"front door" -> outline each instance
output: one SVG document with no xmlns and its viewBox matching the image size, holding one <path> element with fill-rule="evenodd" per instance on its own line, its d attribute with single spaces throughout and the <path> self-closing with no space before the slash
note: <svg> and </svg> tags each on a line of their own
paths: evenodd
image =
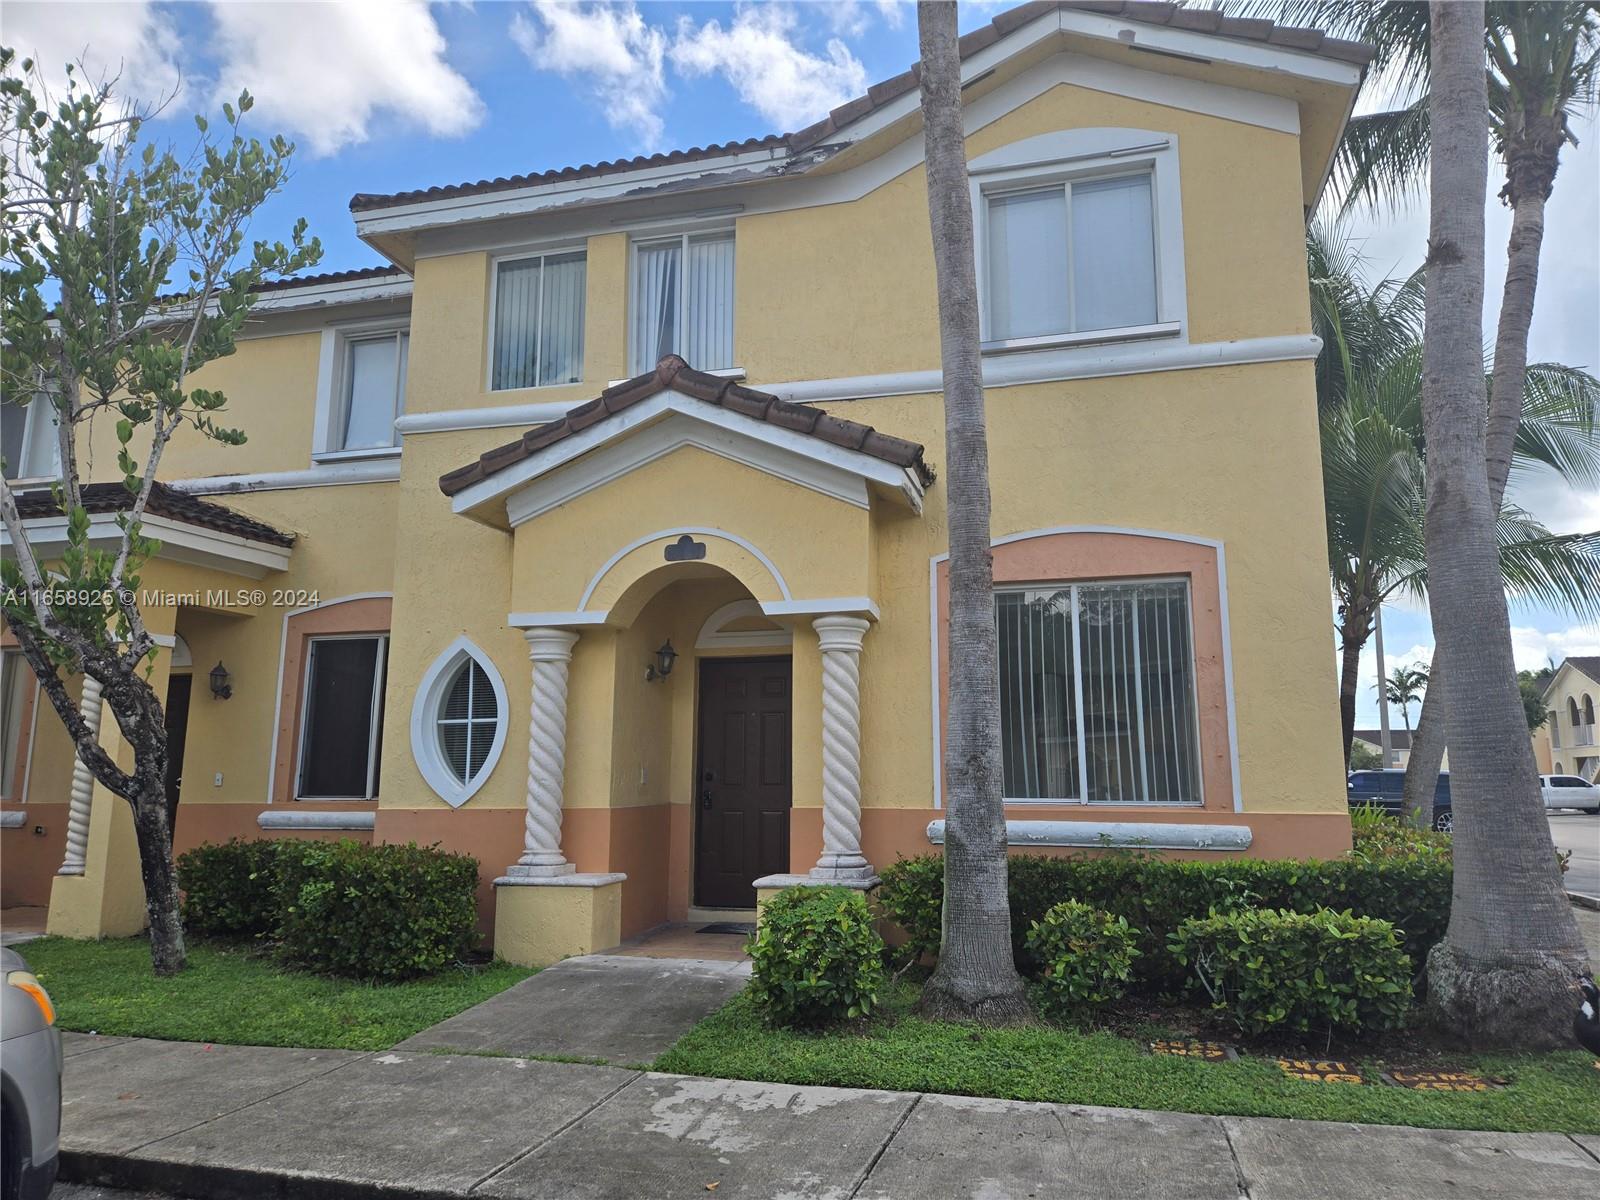
<svg viewBox="0 0 1600 1200">
<path fill-rule="evenodd" d="M 168 742 L 168 763 L 166 775 L 166 789 L 169 819 L 174 830 L 180 796 L 193 675 L 189 674 L 175 674 L 170 676 L 165 707 L 165 725 Z"/>
<path fill-rule="evenodd" d="M 754 879 L 789 871 L 789 822 L 791 803 L 791 661 L 784 659 L 707 659 L 701 661 L 696 797 L 695 903 L 704 907 L 749 909 L 755 907 Z"/>
</svg>

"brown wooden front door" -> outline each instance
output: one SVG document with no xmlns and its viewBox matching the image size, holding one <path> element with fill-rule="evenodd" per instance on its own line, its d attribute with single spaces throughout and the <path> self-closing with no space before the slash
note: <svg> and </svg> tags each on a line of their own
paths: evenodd
<svg viewBox="0 0 1600 1200">
<path fill-rule="evenodd" d="M 791 803 L 791 660 L 783 659 L 709 659 L 701 661 L 696 787 L 695 903 L 705 907 L 754 908 L 754 879 L 789 870 L 789 823 Z"/>
</svg>

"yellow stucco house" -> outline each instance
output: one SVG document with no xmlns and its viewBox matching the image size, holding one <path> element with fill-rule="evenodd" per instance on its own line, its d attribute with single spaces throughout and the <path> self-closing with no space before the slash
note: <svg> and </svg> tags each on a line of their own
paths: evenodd
<svg viewBox="0 0 1600 1200">
<path fill-rule="evenodd" d="M 390 265 L 266 288 L 238 353 L 205 369 L 249 444 L 174 443 L 150 524 L 164 549 L 146 573 L 150 625 L 170 648 L 156 668 L 182 752 L 177 848 L 234 836 L 345 836 L 444 844 L 482 862 L 481 915 L 505 954 L 531 960 L 608 945 L 662 922 L 753 908 L 758 890 L 805 878 L 869 885 L 877 867 L 941 843 L 947 529 L 936 305 L 915 78 L 906 72 L 795 134 L 512 178 L 353 198 L 356 230 Z M 1149 846 L 1185 855 L 1334 855 L 1350 845 L 1328 645 L 1326 565 L 1303 234 L 1368 59 L 1363 47 L 1261 22 L 1135 3 L 1040 3 L 1010 11 L 961 40 L 982 311 L 1007 807 L 1015 847 Z M 141 920 L 126 808 L 89 784 L 13 652 L 5 657 L 4 903 L 51 903 L 54 929 L 126 933 Z M 48 475 L 48 440 L 7 413 L 22 475 Z M 31 519 L 45 541 L 52 517 L 42 501 Z"/>
<path fill-rule="evenodd" d="M 1600 781 L 1600 740 L 1597 736 L 1596 710 L 1600 705 L 1600 656 L 1570 656 L 1565 659 L 1550 680 L 1544 694 L 1546 723 L 1532 733 L 1535 757 L 1540 773 L 1558 776 L 1574 776 L 1592 784 Z"/>
</svg>

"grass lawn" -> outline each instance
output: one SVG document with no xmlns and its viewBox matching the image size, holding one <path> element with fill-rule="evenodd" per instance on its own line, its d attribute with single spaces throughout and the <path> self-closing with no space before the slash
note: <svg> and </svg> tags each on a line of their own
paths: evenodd
<svg viewBox="0 0 1600 1200">
<path fill-rule="evenodd" d="M 1051 1025 L 995 1030 L 960 1024 L 923 1021 L 910 1015 L 918 988 L 903 981 L 891 987 L 884 1012 L 873 1020 L 831 1033 L 805 1034 L 765 1028 L 745 992 L 700 1023 L 654 1064 L 655 1070 L 761 1081 L 922 1091 L 1015 1099 L 1192 1112 L 1507 1131 L 1600 1132 L 1600 1078 L 1593 1057 L 1578 1051 L 1532 1056 L 1459 1056 L 1448 1063 L 1507 1081 L 1506 1089 L 1481 1093 L 1417 1093 L 1377 1083 L 1377 1062 L 1357 1060 L 1372 1085 L 1309 1082 L 1285 1077 L 1272 1059 L 1242 1052 L 1238 1062 L 1211 1063 L 1150 1055 L 1142 1042 L 1107 1032 L 1081 1032 Z M 1151 1028 L 1147 1037 L 1165 1036 L 1173 1031 Z"/>
<path fill-rule="evenodd" d="M 147 940 L 140 938 L 90 942 L 48 937 L 17 947 L 52 996 L 61 1029 L 173 1040 L 234 1044 L 380 1050 L 494 995 L 535 972 L 503 963 L 449 968 L 432 977 L 401 984 L 373 985 L 285 971 L 257 950 L 222 943 L 191 941 L 186 972 L 164 980 L 152 974 Z"/>
</svg>

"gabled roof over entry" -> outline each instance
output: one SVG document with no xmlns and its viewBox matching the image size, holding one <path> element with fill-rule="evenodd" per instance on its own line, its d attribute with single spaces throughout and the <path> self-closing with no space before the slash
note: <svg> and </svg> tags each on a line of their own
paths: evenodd
<svg viewBox="0 0 1600 1200">
<path fill-rule="evenodd" d="M 609 387 L 600 396 L 569 411 L 562 419 L 532 428 L 518 438 L 439 478 L 441 491 L 454 499 L 456 512 L 466 511 L 515 491 L 541 474 L 663 417 L 688 418 L 714 424 L 732 433 L 905 493 L 912 505 L 920 505 L 921 492 L 933 481 L 934 473 L 923 457 L 923 445 L 880 432 L 868 425 L 835 417 L 817 408 L 791 403 L 723 377 L 695 370 L 674 354 L 659 361 L 655 370 Z"/>
<path fill-rule="evenodd" d="M 1565 672 L 1569 668 L 1584 675 L 1593 682 L 1600 683 L 1600 656 L 1567 656 L 1550 680 L 1543 694 L 1547 698 L 1555 691 Z"/>
</svg>

